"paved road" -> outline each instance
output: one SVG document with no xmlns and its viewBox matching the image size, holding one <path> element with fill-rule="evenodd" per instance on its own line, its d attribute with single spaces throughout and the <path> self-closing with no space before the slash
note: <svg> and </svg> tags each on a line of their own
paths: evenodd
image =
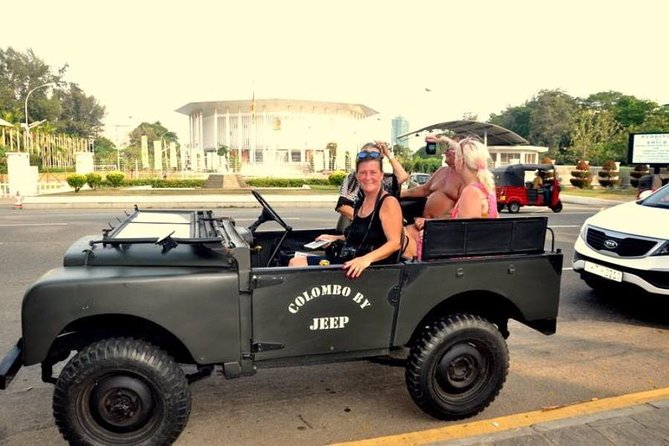
<svg viewBox="0 0 669 446">
<path fill-rule="evenodd" d="M 511 370 L 504 390 L 490 408 L 468 422 L 669 386 L 669 328 L 667 303 L 639 296 L 627 296 L 619 300 L 594 295 L 568 268 L 572 245 L 582 221 L 598 209 L 567 205 L 561 214 L 546 213 L 556 231 L 557 246 L 564 250 L 566 258 L 557 335 L 546 337 L 519 324 L 510 324 Z M 427 417 L 413 404 L 404 386 L 403 369 L 362 361 L 347 363 L 260 370 L 255 376 L 234 381 L 215 376 L 193 384 L 193 409 L 187 429 L 178 441 L 177 445 L 222 444 L 248 444 L 303 445 L 323 444 L 447 426 L 457 423 L 443 423 Z M 20 334 L 20 302 L 23 291 L 42 273 L 58 264 L 66 247 L 79 236 L 98 232 L 118 211 L 99 211 L 31 210 L 15 211 L 8 207 L 0 207 L 0 268 L 3 286 L 0 292 L 0 350 L 3 354 Z M 0 442 L 3 446 L 31 444 L 62 444 L 50 413 L 52 386 L 40 382 L 38 366 L 22 370 L 10 389 L 0 395 Z M 283 210 L 279 213 L 294 227 L 325 227 L 332 223 L 332 211 L 327 209 Z M 251 222 L 257 214 L 256 209 L 219 211 L 236 216 L 242 225 Z"/>
</svg>

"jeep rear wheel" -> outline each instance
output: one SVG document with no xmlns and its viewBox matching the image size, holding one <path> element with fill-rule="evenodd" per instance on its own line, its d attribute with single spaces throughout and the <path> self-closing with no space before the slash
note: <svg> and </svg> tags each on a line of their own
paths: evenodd
<svg viewBox="0 0 669 446">
<path fill-rule="evenodd" d="M 438 419 L 453 420 L 464 418 L 477 414 L 490 404 L 499 393 L 506 379 L 509 363 L 508 350 L 503 337 L 493 324 L 478 316 L 463 314 L 458 314 L 435 322 L 425 328 L 410 350 L 405 375 L 408 390 L 413 400 L 424 412 Z"/>
<path fill-rule="evenodd" d="M 140 340 L 115 338 L 101 341 L 88 346 L 78 353 L 65 367 L 57 380 L 53 400 L 53 413 L 60 432 L 71 445 L 159 445 L 172 444 L 185 427 L 190 411 L 191 398 L 187 380 L 183 372 L 170 356 L 153 345 Z"/>
</svg>

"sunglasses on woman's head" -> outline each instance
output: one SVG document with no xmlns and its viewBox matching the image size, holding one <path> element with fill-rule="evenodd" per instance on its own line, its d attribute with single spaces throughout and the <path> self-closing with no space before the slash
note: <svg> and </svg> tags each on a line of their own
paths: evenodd
<svg viewBox="0 0 669 446">
<path fill-rule="evenodd" d="M 375 159 L 380 159 L 382 156 L 380 152 L 374 151 L 370 151 L 364 150 L 366 151 L 362 151 L 357 154 L 357 159 L 359 160 L 372 159 L 377 160 Z"/>
</svg>

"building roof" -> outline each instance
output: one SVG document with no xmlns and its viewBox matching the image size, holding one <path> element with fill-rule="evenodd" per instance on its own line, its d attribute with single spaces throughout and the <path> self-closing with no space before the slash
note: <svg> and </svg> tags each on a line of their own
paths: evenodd
<svg viewBox="0 0 669 446">
<path fill-rule="evenodd" d="M 457 135 L 468 136 L 475 135 L 486 140 L 487 145 L 509 146 L 510 145 L 522 145 L 529 144 L 527 140 L 509 129 L 490 123 L 467 120 L 457 120 L 433 124 L 423 128 L 400 135 L 398 138 L 403 138 L 414 134 L 418 137 L 421 132 L 432 132 L 439 131 L 444 132 L 448 131 Z"/>
<path fill-rule="evenodd" d="M 206 114 L 213 114 L 216 109 L 219 113 L 223 113 L 228 109 L 235 112 L 250 113 L 252 110 L 252 104 L 255 104 L 255 110 L 257 113 L 266 112 L 284 112 L 290 109 L 297 111 L 301 109 L 311 110 L 326 109 L 340 109 L 345 111 L 356 112 L 366 117 L 378 114 L 378 112 L 362 104 L 357 104 L 301 100 L 289 99 L 245 99 L 241 100 L 221 101 L 193 102 L 184 105 L 175 111 L 187 115 L 197 111 L 201 111 Z"/>
</svg>

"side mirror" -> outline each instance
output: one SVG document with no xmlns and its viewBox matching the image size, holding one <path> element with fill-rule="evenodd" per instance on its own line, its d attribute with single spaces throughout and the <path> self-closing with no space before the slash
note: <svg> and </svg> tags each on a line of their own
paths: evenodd
<svg viewBox="0 0 669 446">
<path fill-rule="evenodd" d="M 437 151 L 437 143 L 435 142 L 427 142 L 425 148 L 426 154 L 429 155 L 435 155 Z"/>
</svg>

